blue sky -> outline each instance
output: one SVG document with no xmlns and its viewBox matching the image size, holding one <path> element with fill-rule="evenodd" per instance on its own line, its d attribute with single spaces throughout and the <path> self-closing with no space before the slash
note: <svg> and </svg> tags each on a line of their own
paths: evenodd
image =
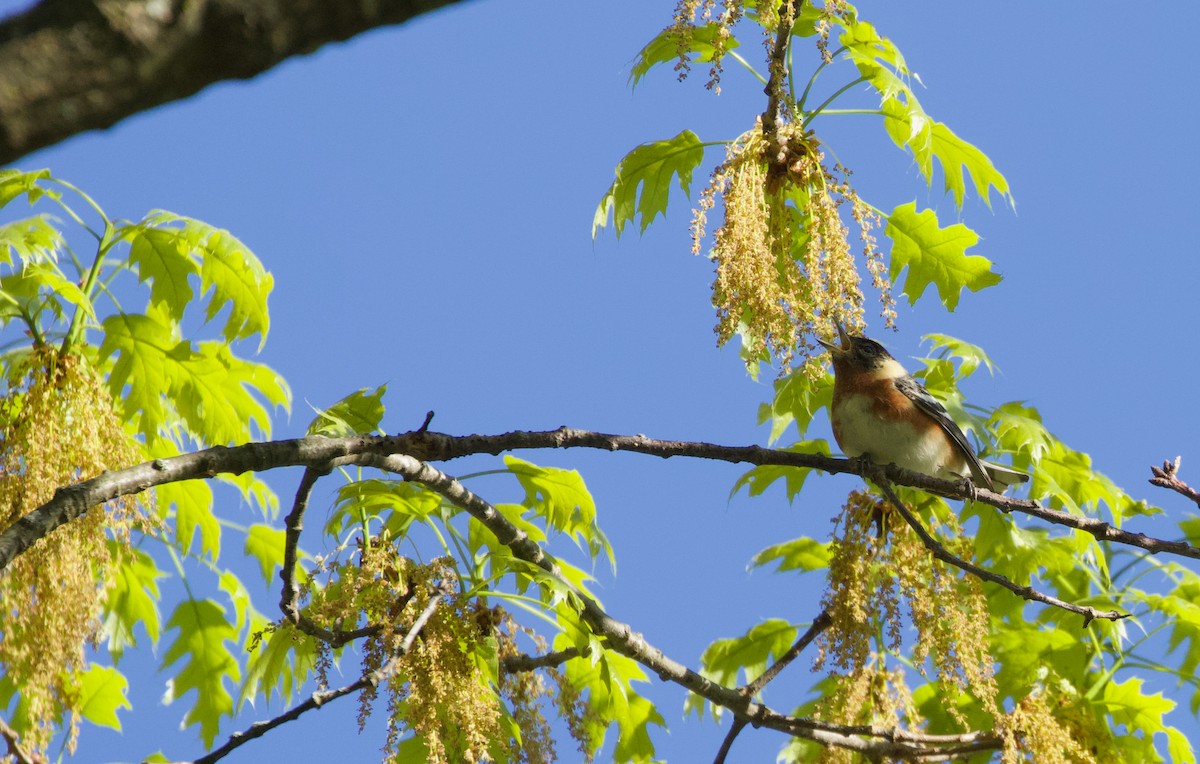
<svg viewBox="0 0 1200 764">
<path fill-rule="evenodd" d="M 412 430 L 432 408 L 434 429 L 455 434 L 571 427 L 732 444 L 766 443 L 754 417 L 771 386 L 749 380 L 732 349 L 715 349 L 708 260 L 690 256 L 688 201 L 680 194 L 645 236 L 590 238 L 591 215 L 619 159 L 634 146 L 691 128 L 705 140 L 729 139 L 748 128 L 763 106 L 761 87 L 730 64 L 720 98 L 703 90 L 703 73 L 681 85 L 663 68 L 631 92 L 626 84 L 629 60 L 670 19 L 672 3 L 623 0 L 600 4 L 483 0 L 456 6 L 292 61 L 250 82 L 230 83 L 27 157 L 18 166 L 48 168 L 92 194 L 112 215 L 133 218 L 162 207 L 229 229 L 252 248 L 275 275 L 271 335 L 259 358 L 285 375 L 295 394 L 294 414 L 276 424 L 277 437 L 298 436 L 312 416 L 307 404 L 326 405 L 359 387 L 389 384 L 387 430 Z M 900 311 L 899 333 L 873 332 L 903 361 L 921 353 L 921 335 L 938 331 L 981 344 L 1001 369 L 970 387 L 972 401 L 986 406 L 1021 399 L 1039 407 L 1050 428 L 1133 494 L 1158 503 L 1176 520 L 1189 510 L 1184 501 L 1145 485 L 1149 464 L 1183 453 L 1185 481 L 1199 462 L 1195 290 L 1200 270 L 1187 221 L 1195 218 L 1194 63 L 1187 46 L 1166 42 L 1164 30 L 1197 28 L 1200 6 L 1175 2 L 1152 18 L 1090 4 L 970 4 L 941 1 L 862 4 L 859 12 L 898 44 L 927 87 L 921 100 L 932 115 L 987 152 L 1012 185 L 1017 210 L 969 201 L 961 218 L 983 236 L 974 252 L 991 258 L 1006 280 L 947 313 L 931 299 Z M 598 570 L 604 604 L 669 654 L 693 666 L 710 640 L 741 633 L 762 618 L 812 619 L 820 593 L 817 582 L 744 570 L 749 557 L 765 546 L 803 534 L 822 537 L 852 478 L 825 478 L 794 507 L 778 492 L 754 501 L 726 499 L 739 468 L 631 456 L 566 452 L 522 455 L 536 462 L 582 470 L 618 554 L 618 576 Z M 952 200 L 925 189 L 910 159 L 887 142 L 868 116 L 817 126 L 871 200 L 884 209 L 914 199 L 953 220 Z M 183 706 L 160 707 L 164 677 L 136 667 L 156 659 L 137 653 L 121 664 L 136 679 L 123 736 L 86 728 L 79 760 L 134 759 L 159 748 L 176 759 L 200 754 L 193 732 L 176 733 Z M 370 760 L 383 740 L 378 727 L 354 734 L 354 703 L 342 700 L 227 759 Z M 681 718 L 683 691 L 656 682 L 648 689 L 672 728 L 656 740 L 668 761 L 711 760 L 725 729 Z M 746 731 L 730 761 L 771 761 L 783 740 L 777 733 Z M 782 709 L 813 679 L 802 665 L 769 699 Z M 279 711 L 275 706 L 244 714 L 229 731 Z M 1184 700 L 1171 722 L 1195 734 Z M 271 480 L 286 498 L 298 474 Z M 1145 531 L 1174 534 L 1167 524 L 1147 523 Z M 260 609 L 270 609 L 274 595 L 261 588 Z"/>
</svg>

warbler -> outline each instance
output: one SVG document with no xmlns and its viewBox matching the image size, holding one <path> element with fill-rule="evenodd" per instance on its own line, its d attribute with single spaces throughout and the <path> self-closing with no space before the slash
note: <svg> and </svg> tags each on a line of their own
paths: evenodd
<svg viewBox="0 0 1200 764">
<path fill-rule="evenodd" d="M 949 479 L 971 478 L 974 485 L 992 490 L 1028 480 L 1028 476 L 1011 469 L 981 461 L 963 432 L 938 400 L 876 341 L 860 336 L 851 336 L 839 322 L 836 326 L 841 344 L 818 340 L 830 352 L 835 379 L 831 410 L 831 423 L 836 441 L 848 457 L 866 457 L 879 464 L 891 464 L 928 475 Z"/>
</svg>

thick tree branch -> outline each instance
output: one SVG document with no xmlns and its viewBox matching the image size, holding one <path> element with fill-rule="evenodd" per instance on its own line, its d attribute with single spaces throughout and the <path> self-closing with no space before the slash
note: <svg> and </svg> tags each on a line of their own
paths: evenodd
<svg viewBox="0 0 1200 764">
<path fill-rule="evenodd" d="M 292 56 L 311 53 L 328 43 L 342 41 L 373 28 L 397 24 L 459 0 L 92 0 L 43 0 L 29 11 L 0 21 L 0 164 L 9 164 L 21 156 L 87 130 L 105 128 L 131 115 L 189 96 L 216 82 L 254 77 Z"/>
<path fill-rule="evenodd" d="M 1083 616 L 1085 628 L 1094 619 L 1120 620 L 1129 616 L 1115 610 L 1101 611 L 1093 607 L 1076 605 L 1043 593 L 1030 586 L 1020 586 L 1001 574 L 986 570 L 951 553 L 931 535 L 919 520 L 896 495 L 889 481 L 881 475 L 872 475 L 872 479 L 880 488 L 889 501 L 918 536 L 926 548 L 934 557 L 984 581 L 996 584 L 1027 600 L 1050 605 Z"/>
<path fill-rule="evenodd" d="M 1170 541 L 1121 530 L 1099 519 L 1075 516 L 1045 507 L 1034 500 L 1013 498 L 983 489 L 967 490 L 961 481 L 945 480 L 891 466 L 864 465 L 860 460 L 790 452 L 754 446 L 727 446 L 698 442 L 657 440 L 640 435 L 614 435 L 563 427 L 552 431 L 516 431 L 498 435 L 455 436 L 427 431 L 382 437 L 327 438 L 319 436 L 230 447 L 216 447 L 111 472 L 58 490 L 53 498 L 0 533 L 0 570 L 51 530 L 84 514 L 91 506 L 158 485 L 183 480 L 212 477 L 218 474 L 269 470 L 289 466 L 311 466 L 325 464 L 366 464 L 366 456 L 404 453 L 428 461 L 445 461 L 470 455 L 530 449 L 581 448 L 635 452 L 665 458 L 680 456 L 759 465 L 779 465 L 858 475 L 875 469 L 893 483 L 919 488 L 951 498 L 972 499 L 1007 512 L 1022 512 L 1048 522 L 1084 531 L 1098 539 L 1199 560 L 1200 549 L 1182 541 Z"/>
</svg>

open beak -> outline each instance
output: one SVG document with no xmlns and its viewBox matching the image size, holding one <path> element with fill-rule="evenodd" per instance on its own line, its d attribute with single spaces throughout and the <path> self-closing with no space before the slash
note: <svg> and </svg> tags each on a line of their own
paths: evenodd
<svg viewBox="0 0 1200 764">
<path fill-rule="evenodd" d="M 852 344 L 851 337 L 839 320 L 835 321 L 835 325 L 841 345 L 840 346 L 831 342 L 817 338 L 819 343 L 835 355 L 849 350 Z"/>
</svg>

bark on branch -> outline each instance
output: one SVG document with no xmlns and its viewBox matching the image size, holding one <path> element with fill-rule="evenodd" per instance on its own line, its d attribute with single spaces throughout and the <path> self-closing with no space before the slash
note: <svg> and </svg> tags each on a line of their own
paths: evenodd
<svg viewBox="0 0 1200 764">
<path fill-rule="evenodd" d="M 105 128 L 139 112 L 189 96 L 218 81 L 254 77 L 290 57 L 313 52 L 327 43 L 343 41 L 372 28 L 402 23 L 418 15 L 462 0 L 91 0 L 44 0 L 27 12 L 0 20 L 0 164 L 9 164 L 21 156 L 87 130 Z"/>
<path fill-rule="evenodd" d="M 858 475 L 877 470 L 892 483 L 919 488 L 951 498 L 972 499 L 1007 512 L 1023 512 L 1047 522 L 1085 531 L 1100 540 L 1123 544 L 1156 553 L 1167 553 L 1200 560 L 1200 548 L 1183 541 L 1165 540 L 1119 529 L 1104 521 L 1053 510 L 1033 500 L 1013 498 L 982 489 L 972 490 L 961 481 L 945 480 L 891 466 L 864 465 L 861 460 L 829 457 L 750 446 L 728 446 L 699 442 L 657 440 L 640 435 L 614 435 L 563 427 L 553 431 L 517 431 L 496 435 L 453 436 L 424 430 L 386 437 L 361 436 L 346 438 L 311 437 L 229 447 L 216 447 L 111 472 L 58 490 L 53 498 L 0 533 L 0 572 L 15 558 L 55 528 L 84 514 L 90 506 L 166 483 L 214 476 L 220 473 L 240 474 L 249 471 L 265 471 L 288 466 L 365 465 L 384 455 L 405 454 L 424 461 L 445 461 L 474 454 L 490 454 L 529 449 L 579 448 L 635 452 L 665 458 L 681 456 L 760 465 L 779 465 Z"/>
</svg>

